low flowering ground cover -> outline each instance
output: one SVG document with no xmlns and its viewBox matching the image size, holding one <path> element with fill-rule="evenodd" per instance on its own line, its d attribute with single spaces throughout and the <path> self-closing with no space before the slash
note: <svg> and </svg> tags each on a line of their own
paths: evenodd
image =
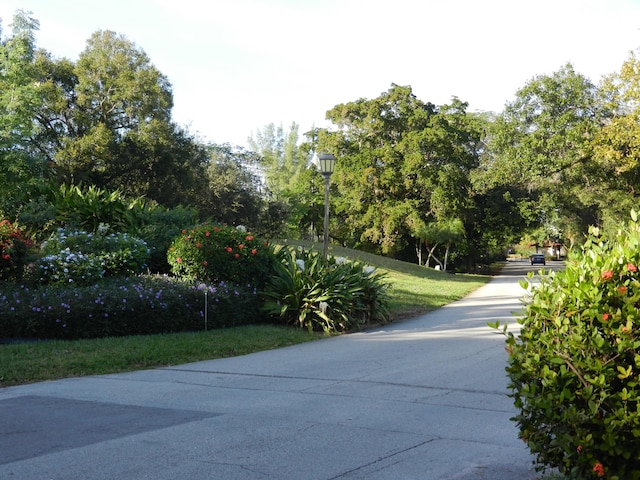
<svg viewBox="0 0 640 480">
<path fill-rule="evenodd" d="M 258 298 L 254 288 L 250 286 L 240 286 L 223 282 L 212 284 L 182 282 L 165 275 L 144 275 L 140 276 L 106 278 L 92 285 L 54 285 L 37 287 L 0 282 L 0 337 L 9 338 L 72 339 L 203 330 L 205 326 L 205 312 L 209 329 L 254 323 L 260 319 Z"/>
</svg>

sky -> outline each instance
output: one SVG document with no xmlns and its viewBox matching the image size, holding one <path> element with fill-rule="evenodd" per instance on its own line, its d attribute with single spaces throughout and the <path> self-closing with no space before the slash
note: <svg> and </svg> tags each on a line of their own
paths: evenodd
<svg viewBox="0 0 640 480">
<path fill-rule="evenodd" d="M 640 0 L 125 0 L 0 0 L 0 16 L 5 34 L 17 9 L 28 11 L 41 23 L 36 44 L 56 57 L 65 57 L 76 62 L 91 35 L 98 30 L 111 30 L 124 35 L 145 52 L 172 84 L 174 98 L 173 119 L 203 141 L 247 147 L 247 139 L 272 123 L 288 129 L 295 121 L 301 134 L 315 127 L 332 127 L 326 120 L 326 112 L 338 104 L 375 98 L 395 85 L 409 85 L 418 99 L 444 106 L 454 97 L 469 103 L 468 111 L 491 111 L 499 113 L 533 77 L 554 73 L 567 63 L 597 84 L 605 75 L 619 71 L 624 61 L 640 47 Z"/>
</svg>

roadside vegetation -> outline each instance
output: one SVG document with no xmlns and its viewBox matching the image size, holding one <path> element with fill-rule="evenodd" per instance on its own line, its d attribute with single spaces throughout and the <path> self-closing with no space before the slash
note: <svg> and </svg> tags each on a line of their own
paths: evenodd
<svg viewBox="0 0 640 480">
<path fill-rule="evenodd" d="M 188 332 L 114 337 L 76 340 L 54 340 L 0 345 L 0 386 L 8 386 L 69 377 L 130 371 L 247 354 L 258 351 L 284 347 L 298 343 L 322 339 L 328 335 L 323 332 L 287 326 L 261 323 L 240 326 Z M 405 318 L 432 310 L 458 299 L 487 282 L 490 277 L 475 275 L 452 275 L 404 262 L 340 247 L 332 247 L 330 254 L 364 262 L 384 274 L 388 284 L 388 321 L 400 321 Z M 315 245 L 308 243 L 305 247 L 313 251 Z"/>
</svg>

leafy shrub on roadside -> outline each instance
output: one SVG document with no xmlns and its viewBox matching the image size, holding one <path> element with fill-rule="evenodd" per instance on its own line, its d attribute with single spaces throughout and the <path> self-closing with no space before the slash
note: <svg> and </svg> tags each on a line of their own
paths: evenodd
<svg viewBox="0 0 640 480">
<path fill-rule="evenodd" d="M 32 244 L 31 240 L 25 237 L 22 231 L 5 219 L 0 222 L 0 280 L 5 280 L 19 278 L 22 276 L 27 254 Z"/>
<path fill-rule="evenodd" d="M 241 227 L 233 227 L 203 224 L 189 230 L 184 229 L 179 237 L 174 240 L 168 252 L 168 261 L 171 266 L 173 274 L 184 279 L 198 279 L 204 281 L 224 281 L 259 286 L 263 284 L 267 276 L 271 271 L 274 260 L 273 250 L 266 241 L 259 239 Z"/>
<path fill-rule="evenodd" d="M 148 334 L 203 330 L 205 326 L 205 299 L 207 303 L 207 324 L 210 329 L 256 323 L 260 318 L 259 301 L 254 288 L 223 283 L 213 284 L 185 283 L 169 277 L 157 276 L 106 278 L 93 285 L 81 286 L 77 284 L 46 286 L 36 288 L 10 283 L 0 283 L 0 337 L 12 338 L 69 339 Z"/>
<path fill-rule="evenodd" d="M 567 264 L 566 271 L 550 276 L 542 276 L 525 305 L 519 335 L 509 332 L 506 340 L 509 359 L 507 370 L 514 400 L 519 412 L 515 418 L 521 435 L 541 467 L 557 467 L 561 473 L 572 479 L 602 478 L 624 480 L 640 479 L 640 231 L 636 215 L 632 213 L 632 221 L 611 238 L 603 237 L 593 228 L 580 256 Z"/>
<path fill-rule="evenodd" d="M 280 253 L 280 262 L 276 264 L 274 273 L 266 284 L 260 295 L 265 299 L 263 310 L 285 324 L 306 328 L 310 331 L 321 330 L 327 333 L 337 333 L 357 329 L 366 324 L 384 322 L 388 319 L 386 288 L 383 275 L 359 262 L 347 262 L 341 259 L 330 258 L 326 264 L 320 254 L 299 249 L 283 249 Z"/>
<path fill-rule="evenodd" d="M 90 284 L 105 276 L 131 275 L 140 273 L 145 269 L 149 256 L 149 251 L 145 242 L 126 233 L 108 233 L 107 227 L 101 227 L 98 232 L 93 233 L 82 231 L 68 231 L 60 228 L 50 239 L 43 243 L 42 248 L 43 257 L 38 262 L 39 282 L 52 284 L 76 282 L 80 284 Z"/>
</svg>

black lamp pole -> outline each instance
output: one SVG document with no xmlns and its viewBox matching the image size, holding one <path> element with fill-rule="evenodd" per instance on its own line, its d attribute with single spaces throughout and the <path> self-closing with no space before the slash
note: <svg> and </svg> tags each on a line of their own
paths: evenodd
<svg viewBox="0 0 640 480">
<path fill-rule="evenodd" d="M 329 192 L 330 178 L 334 169 L 336 160 L 333 155 L 324 153 L 326 154 L 320 154 L 318 158 L 319 160 L 320 171 L 324 177 L 325 183 L 325 202 L 324 225 L 324 233 L 323 256 L 325 263 L 328 257 L 329 227 Z"/>
</svg>

